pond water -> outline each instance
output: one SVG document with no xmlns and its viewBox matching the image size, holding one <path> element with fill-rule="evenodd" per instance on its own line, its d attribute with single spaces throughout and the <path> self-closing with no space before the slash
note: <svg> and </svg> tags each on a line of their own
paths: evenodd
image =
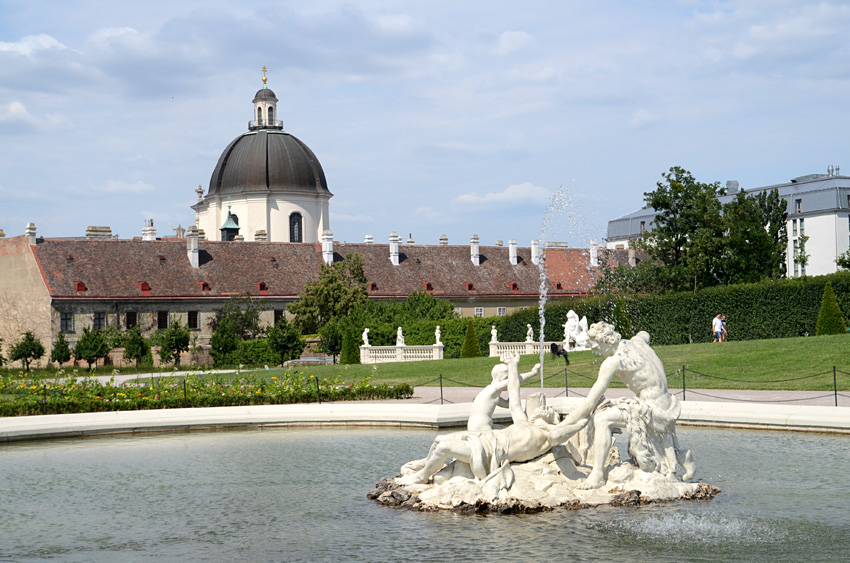
<svg viewBox="0 0 850 563">
<path fill-rule="evenodd" d="M 424 456 L 436 432 L 423 430 L 327 429 L 276 429 L 164 434 L 22 443 L 0 446 L 0 487 L 3 499 L 0 515 L 0 561 L 359 561 L 534 560 L 613 561 L 846 561 L 850 552 L 850 495 L 846 487 L 850 437 L 834 435 L 689 428 L 680 428 L 680 439 L 696 454 L 699 478 L 724 490 L 714 501 L 665 504 L 638 508 L 603 508 L 512 516 L 462 516 L 449 513 L 419 513 L 379 506 L 364 496 L 381 477 L 395 475 L 404 462 Z"/>
</svg>

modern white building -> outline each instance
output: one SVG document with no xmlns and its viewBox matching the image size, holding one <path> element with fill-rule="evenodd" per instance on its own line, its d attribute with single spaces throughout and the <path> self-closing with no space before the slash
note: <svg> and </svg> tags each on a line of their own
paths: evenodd
<svg viewBox="0 0 850 563">
<path fill-rule="evenodd" d="M 788 216 L 787 228 L 789 241 L 786 253 L 786 265 L 789 278 L 807 275 L 821 275 L 836 272 L 835 258 L 850 249 L 850 176 L 841 176 L 839 167 L 830 165 L 826 174 L 812 174 L 796 178 L 786 183 L 745 190 L 749 195 L 777 189 L 780 197 L 786 200 Z M 657 213 L 651 208 L 645 207 L 608 222 L 607 249 L 628 249 L 631 243 L 645 232 L 652 230 Z M 805 266 L 795 259 L 800 237 L 805 235 L 809 237 L 805 245 L 805 252 L 810 258 Z M 722 204 L 730 201 L 738 190 L 738 182 L 731 181 L 726 183 L 728 195 L 720 197 Z"/>
<path fill-rule="evenodd" d="M 320 163 L 309 147 L 298 138 L 283 130 L 283 121 L 278 119 L 276 95 L 267 86 L 264 75 L 263 85 L 253 99 L 253 114 L 247 131 L 235 139 L 225 148 L 212 174 L 206 196 L 199 185 L 198 201 L 193 207 L 196 213 L 196 224 L 206 239 L 211 241 L 232 240 L 307 243 L 320 242 L 325 231 L 329 231 L 329 201 L 332 196 Z"/>
</svg>

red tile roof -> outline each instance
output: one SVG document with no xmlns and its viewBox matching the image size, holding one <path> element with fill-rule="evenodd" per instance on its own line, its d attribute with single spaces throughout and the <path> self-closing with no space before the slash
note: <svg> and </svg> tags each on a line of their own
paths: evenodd
<svg viewBox="0 0 850 563">
<path fill-rule="evenodd" d="M 185 239 L 147 241 L 123 240 L 46 239 L 33 247 L 50 295 L 55 298 L 209 298 L 258 292 L 259 284 L 264 283 L 269 296 L 295 298 L 307 284 L 317 279 L 323 262 L 320 244 L 200 241 L 199 269 L 193 269 L 188 259 Z M 429 286 L 434 296 L 452 298 L 511 296 L 535 296 L 539 294 L 540 278 L 538 268 L 531 262 L 530 248 L 517 248 L 518 265 L 509 264 L 509 248 L 480 246 L 480 266 L 471 263 L 469 246 L 401 245 L 398 267 L 390 262 L 388 245 L 334 243 L 334 260 L 338 261 L 351 252 L 363 256 L 370 298 L 404 297 Z M 545 250 L 545 262 L 548 278 L 548 294 L 553 297 L 587 293 L 599 272 L 589 267 L 589 255 L 586 249 L 551 248 Z M 78 281 L 86 285 L 85 294 L 81 295 L 75 285 Z M 210 290 L 203 290 L 205 281 Z"/>
</svg>

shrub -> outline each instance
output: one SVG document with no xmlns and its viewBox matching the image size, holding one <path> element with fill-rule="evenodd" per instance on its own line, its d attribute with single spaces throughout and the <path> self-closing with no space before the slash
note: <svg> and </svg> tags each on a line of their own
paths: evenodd
<svg viewBox="0 0 850 563">
<path fill-rule="evenodd" d="M 816 335 L 841 334 L 846 332 L 847 327 L 837 300 L 834 293 L 831 283 L 827 282 L 824 288 L 820 309 L 817 321 Z"/>
<path fill-rule="evenodd" d="M 86 361 L 89 369 L 99 360 L 107 356 L 110 349 L 101 331 L 97 330 L 90 330 L 87 326 L 83 330 L 83 334 L 78 341 L 74 349 L 74 354 L 75 358 Z"/>
<path fill-rule="evenodd" d="M 70 360 L 71 356 L 71 350 L 65 338 L 64 333 L 60 332 L 51 352 L 50 360 L 60 365 Z"/>
<path fill-rule="evenodd" d="M 282 364 L 288 360 L 300 358 L 306 344 L 299 330 L 292 324 L 288 323 L 284 317 L 281 317 L 276 324 L 268 329 L 267 334 L 267 344 L 269 351 L 277 355 L 275 362 Z"/>
<path fill-rule="evenodd" d="M 217 367 L 228 364 L 228 359 L 239 347 L 241 340 L 235 324 L 229 316 L 223 316 L 219 321 L 211 337 L 211 353 L 213 360 L 213 365 Z"/>
<path fill-rule="evenodd" d="M 471 319 L 468 323 L 463 343 L 461 348 L 460 355 L 461 358 L 466 358 L 481 357 L 482 354 L 480 344 L 475 330 L 473 321 Z"/>
<path fill-rule="evenodd" d="M 137 367 L 141 360 L 149 354 L 150 348 L 137 326 L 133 326 L 126 331 L 124 346 L 124 358 L 130 360 L 134 360 Z"/>
<path fill-rule="evenodd" d="M 344 331 L 340 359 L 340 364 L 360 364 L 360 356 L 358 344 L 358 337 L 352 328 Z"/>
</svg>

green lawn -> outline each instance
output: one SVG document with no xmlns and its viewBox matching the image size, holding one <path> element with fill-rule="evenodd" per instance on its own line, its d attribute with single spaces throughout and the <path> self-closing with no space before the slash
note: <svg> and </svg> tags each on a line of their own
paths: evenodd
<svg viewBox="0 0 850 563">
<path fill-rule="evenodd" d="M 831 390 L 833 383 L 832 368 L 836 365 L 839 390 L 850 390 L 850 335 L 829 336 L 698 344 L 654 347 L 667 371 L 670 388 L 679 389 L 682 385 L 681 368 L 686 366 L 686 384 L 687 388 L 790 390 Z M 329 366 L 300 367 L 291 369 L 325 378 L 340 375 L 343 381 L 351 382 L 371 374 L 371 383 L 392 385 L 404 382 L 414 386 L 438 385 L 442 374 L 444 386 L 484 386 L 490 382 L 489 371 L 497 362 L 496 357 L 371 365 Z M 571 353 L 568 373 L 569 387 L 589 387 L 595 378 L 601 358 L 588 352 Z M 544 361 L 544 377 L 546 387 L 562 387 L 564 383 L 564 361 L 547 354 Z M 539 360 L 535 355 L 522 357 L 519 370 L 527 371 Z M 259 376 L 278 375 L 281 370 L 251 371 Z M 539 378 L 527 382 L 526 386 L 539 386 Z"/>
</svg>

